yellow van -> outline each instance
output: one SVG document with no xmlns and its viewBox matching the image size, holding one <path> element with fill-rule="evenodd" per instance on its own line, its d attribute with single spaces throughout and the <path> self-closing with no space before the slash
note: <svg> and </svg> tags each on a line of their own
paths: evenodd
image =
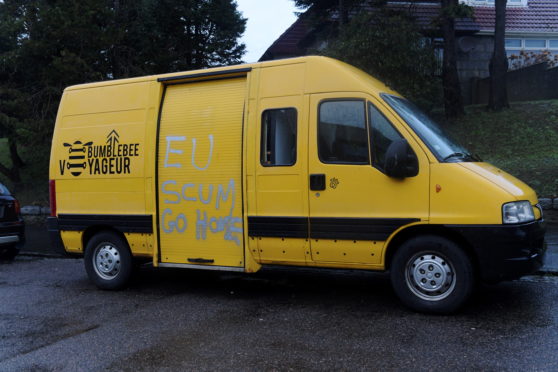
<svg viewBox="0 0 558 372">
<path fill-rule="evenodd" d="M 396 92 L 354 67 L 326 57 L 306 57 L 244 65 L 80 85 L 66 88 L 61 101 L 52 142 L 50 168 L 51 216 L 49 220 L 50 235 L 70 253 L 82 254 L 89 277 L 101 289 L 118 289 L 127 284 L 135 258 L 152 260 L 154 266 L 233 271 L 254 273 L 266 264 L 390 271 L 394 290 L 405 304 L 419 311 L 452 312 L 464 303 L 471 293 L 476 280 L 492 282 L 520 277 L 541 267 L 544 253 L 544 223 L 535 192 L 517 179 L 469 154 L 465 149 L 448 138 L 434 122 Z"/>
</svg>

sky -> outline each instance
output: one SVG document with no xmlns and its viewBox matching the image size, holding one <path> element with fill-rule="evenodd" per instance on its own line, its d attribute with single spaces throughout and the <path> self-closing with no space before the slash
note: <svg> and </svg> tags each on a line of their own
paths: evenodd
<svg viewBox="0 0 558 372">
<path fill-rule="evenodd" d="M 294 5 L 294 0 L 236 0 L 238 5 L 238 9 L 247 20 L 247 27 L 241 42 L 245 43 L 247 51 L 243 58 L 246 63 L 256 62 L 273 42 L 296 20 L 297 16 L 293 13 L 297 11 Z"/>
</svg>

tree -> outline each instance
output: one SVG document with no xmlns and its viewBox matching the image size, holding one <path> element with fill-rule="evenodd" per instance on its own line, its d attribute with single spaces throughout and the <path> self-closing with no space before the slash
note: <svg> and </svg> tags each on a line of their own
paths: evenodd
<svg viewBox="0 0 558 372">
<path fill-rule="evenodd" d="M 433 24 L 440 27 L 443 38 L 442 82 L 445 112 L 447 117 L 455 117 L 464 115 L 464 110 L 460 83 L 457 68 L 457 62 L 455 32 L 455 18 L 472 17 L 472 8 L 464 4 L 460 4 L 458 0 L 440 0 L 440 14 Z M 331 19 L 332 14 L 338 14 L 339 21 L 337 29 L 332 32 L 325 39 L 329 42 L 335 42 L 336 38 L 344 31 L 345 25 L 351 22 L 349 14 L 355 14 L 358 6 L 367 5 L 371 6 L 375 9 L 373 13 L 386 15 L 386 10 L 390 8 L 388 1 L 382 0 L 293 0 L 297 6 L 303 9 L 308 9 L 309 16 L 316 18 L 318 23 Z M 344 34 L 345 43 L 351 37 L 358 39 L 365 34 L 369 34 L 368 25 L 363 25 L 362 29 L 352 29 L 353 35 Z M 389 55 L 392 50 L 399 50 L 401 59 L 406 60 L 406 50 L 400 50 L 393 42 L 386 50 Z M 414 4 L 420 2 L 416 0 L 410 0 L 408 9 L 412 10 Z M 381 36 L 389 40 L 399 37 L 385 34 Z M 401 33 L 406 31 L 392 29 L 393 33 Z M 336 54 L 342 59 L 349 60 L 343 57 L 343 54 Z M 367 54 L 372 58 L 376 59 L 378 57 Z M 413 80 L 406 75 L 404 79 Z M 423 40 L 427 40 L 427 38 L 423 34 Z M 360 64 L 357 62 L 349 61 L 354 64 Z M 379 77 L 382 73 L 375 72 Z M 401 61 L 393 59 L 396 63 Z M 350 54 L 352 50 L 346 50 Z M 424 73 L 418 76 L 424 77 Z M 372 70 L 377 71 L 377 67 Z"/>
<path fill-rule="evenodd" d="M 246 47 L 238 41 L 244 31 L 246 21 L 237 10 L 235 0 L 5 0 L 0 2 L 0 137 L 8 139 L 8 161 L 0 164 L 0 173 L 18 188 L 22 183 L 20 172 L 25 160 L 41 164 L 42 177 L 46 175 L 49 145 L 59 100 L 65 86 L 86 82 L 239 63 Z"/>
<path fill-rule="evenodd" d="M 100 31 L 104 17 L 102 11 L 104 7 L 96 0 L 86 0 L 78 2 L 67 0 L 58 1 L 56 8 L 50 2 L 39 0 L 29 1 L 7 0 L 0 4 L 0 96 L 0 136 L 7 138 L 9 161 L 0 165 L 0 172 L 11 181 L 16 190 L 23 185 L 19 169 L 25 165 L 20 155 L 22 142 L 30 149 L 28 158 L 29 162 L 42 161 L 48 158 L 46 148 L 50 135 L 59 97 L 63 87 L 80 81 L 99 80 L 107 73 L 99 63 L 95 66 L 88 62 L 98 59 L 103 40 Z"/>
<path fill-rule="evenodd" d="M 508 67 L 508 61 L 505 49 L 505 33 L 506 11 L 507 0 L 495 0 L 495 13 L 496 11 L 495 27 L 494 48 L 489 67 L 490 73 L 490 91 L 488 108 L 495 111 L 500 111 L 504 108 L 509 107 L 507 92 L 507 83 L 506 78 Z"/>
<path fill-rule="evenodd" d="M 470 8 L 458 3 L 458 0 L 441 0 L 441 7 L 440 22 L 443 39 L 443 57 L 442 78 L 444 97 L 444 106 L 446 117 L 452 118 L 461 116 L 465 114 L 461 92 L 461 90 L 457 68 L 457 58 L 455 36 L 455 19 L 461 17 L 470 15 Z"/>
<path fill-rule="evenodd" d="M 294 0 L 296 6 L 307 11 L 304 16 L 309 18 L 315 25 L 320 38 L 326 42 L 326 47 L 313 52 L 339 59 L 358 67 L 376 77 L 416 102 L 423 107 L 429 109 L 437 102 L 439 95 L 439 80 L 435 77 L 436 63 L 433 46 L 429 39 L 424 37 L 407 9 L 395 10 L 387 6 L 387 0 Z M 358 11 L 365 5 L 372 10 L 368 12 Z M 331 18 L 338 18 L 338 22 L 331 24 Z"/>
<path fill-rule="evenodd" d="M 425 109 L 431 109 L 437 104 L 440 96 L 439 81 L 435 76 L 437 65 L 433 45 L 422 34 L 420 29 L 405 12 L 397 12 L 381 7 L 374 12 L 361 14 L 352 18 L 341 32 L 321 53 L 344 61 L 358 67 L 379 79 L 391 87 L 414 101 Z"/>
<path fill-rule="evenodd" d="M 338 30 L 342 29 L 349 21 L 349 13 L 357 6 L 366 1 L 360 0 L 294 0 L 295 6 L 301 9 L 309 9 L 312 16 L 316 18 L 318 22 L 329 21 L 332 14 L 337 13 L 338 23 Z M 371 0 L 367 2 L 374 3 L 380 2 L 385 3 L 385 0 Z"/>
<path fill-rule="evenodd" d="M 149 31 L 149 35 L 145 35 L 145 30 L 137 30 L 141 35 L 141 40 L 136 47 L 135 52 L 143 69 L 143 73 L 159 73 L 203 68 L 206 67 L 240 63 L 245 50 L 244 44 L 239 44 L 238 40 L 244 32 L 246 21 L 236 9 L 236 3 L 232 0 L 145 0 L 145 5 L 141 12 L 142 26 Z"/>
</svg>

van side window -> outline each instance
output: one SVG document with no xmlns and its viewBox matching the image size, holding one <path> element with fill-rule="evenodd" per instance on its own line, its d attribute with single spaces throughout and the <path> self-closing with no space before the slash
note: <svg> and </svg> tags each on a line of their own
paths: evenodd
<svg viewBox="0 0 558 372">
<path fill-rule="evenodd" d="M 318 144 L 318 152 L 320 160 L 325 163 L 360 164 L 369 164 L 368 135 L 366 127 L 365 102 L 360 100 L 337 100 L 322 102 L 319 107 Z"/>
<path fill-rule="evenodd" d="M 371 149 L 372 165 L 382 171 L 385 169 L 385 158 L 387 150 L 393 141 L 404 138 L 399 133 L 376 107 L 370 103 L 368 104 L 369 110 L 369 116 L 371 132 L 370 134 L 371 140 Z"/>
<path fill-rule="evenodd" d="M 296 164 L 296 151 L 297 111 L 293 108 L 283 108 L 281 109 L 272 109 L 264 111 L 262 115 L 261 150 L 261 154 L 260 158 L 262 166 L 288 166 Z"/>
</svg>

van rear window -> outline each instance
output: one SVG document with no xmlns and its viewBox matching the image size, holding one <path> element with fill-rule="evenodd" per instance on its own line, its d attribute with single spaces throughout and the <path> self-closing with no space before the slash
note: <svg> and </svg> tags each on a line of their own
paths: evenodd
<svg viewBox="0 0 558 372">
<path fill-rule="evenodd" d="M 295 108 L 282 108 L 280 109 L 272 109 L 264 111 L 262 115 L 261 154 L 261 164 L 264 166 L 290 166 L 296 164 L 297 112 Z"/>
</svg>

